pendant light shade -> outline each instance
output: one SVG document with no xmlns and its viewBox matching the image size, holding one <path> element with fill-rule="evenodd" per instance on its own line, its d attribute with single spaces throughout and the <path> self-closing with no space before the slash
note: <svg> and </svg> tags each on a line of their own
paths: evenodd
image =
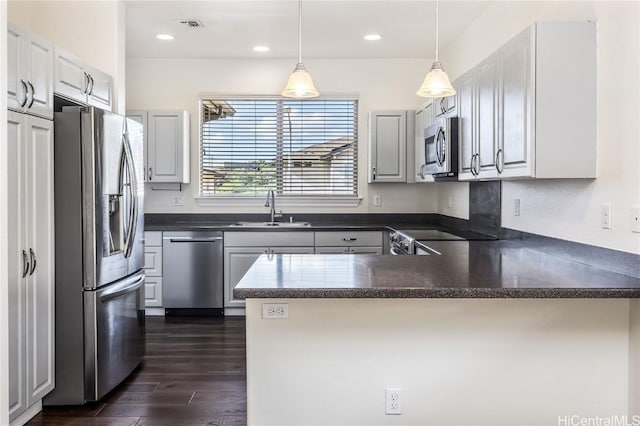
<svg viewBox="0 0 640 426">
<path fill-rule="evenodd" d="M 426 76 L 421 86 L 416 93 L 420 96 L 425 97 L 444 97 L 456 95 L 456 92 L 452 85 L 448 76 L 439 62 L 434 62 L 430 70 Z"/>
<path fill-rule="evenodd" d="M 281 93 L 282 97 L 296 98 L 300 99 L 318 97 L 319 93 L 314 84 L 311 76 L 307 71 L 302 61 L 302 0 L 299 0 L 299 14 L 298 37 L 298 62 L 289 78 L 286 86 Z"/>
<path fill-rule="evenodd" d="M 427 97 L 443 97 L 452 96 L 457 93 L 451 84 L 450 80 L 439 61 L 438 55 L 439 29 L 439 1 L 436 0 L 436 56 L 435 61 L 425 78 L 421 86 L 416 93 L 418 96 Z"/>
</svg>

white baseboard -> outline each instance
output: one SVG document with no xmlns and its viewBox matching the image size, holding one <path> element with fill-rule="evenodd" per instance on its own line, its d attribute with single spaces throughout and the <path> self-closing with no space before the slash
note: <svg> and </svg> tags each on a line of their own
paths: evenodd
<svg viewBox="0 0 640 426">
<path fill-rule="evenodd" d="M 145 315 L 148 316 L 164 316 L 165 314 L 165 309 L 163 308 L 145 308 Z"/>
<path fill-rule="evenodd" d="M 224 308 L 224 315 L 227 316 L 245 316 L 245 308 Z"/>
<path fill-rule="evenodd" d="M 30 407 L 21 415 L 12 422 L 11 421 L 10 426 L 22 426 L 38 414 L 42 409 L 42 400 L 40 400 Z"/>
</svg>

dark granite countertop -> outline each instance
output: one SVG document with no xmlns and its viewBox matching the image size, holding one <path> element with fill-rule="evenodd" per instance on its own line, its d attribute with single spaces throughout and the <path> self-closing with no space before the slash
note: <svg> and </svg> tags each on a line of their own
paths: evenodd
<svg viewBox="0 0 640 426">
<path fill-rule="evenodd" d="M 283 232 L 322 231 L 356 230 L 361 231 L 384 231 L 388 230 L 387 226 L 383 224 L 344 225 L 336 224 L 329 224 L 289 227 L 253 226 L 232 226 L 233 222 L 228 222 L 224 223 L 182 223 L 159 225 L 145 225 L 145 231 L 172 231 L 195 230 L 204 230 L 234 232 L 262 232 L 266 231 Z"/>
<path fill-rule="evenodd" d="M 234 296 L 240 298 L 636 298 L 640 297 L 640 279 L 564 259 L 529 248 L 524 243 L 513 241 L 436 241 L 427 244 L 442 255 L 421 256 L 327 255 L 262 255 L 234 289 Z"/>
</svg>

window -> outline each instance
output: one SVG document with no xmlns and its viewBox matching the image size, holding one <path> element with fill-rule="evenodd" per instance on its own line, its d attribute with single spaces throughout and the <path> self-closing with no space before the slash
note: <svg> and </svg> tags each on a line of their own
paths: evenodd
<svg viewBox="0 0 640 426">
<path fill-rule="evenodd" d="M 274 189 L 278 195 L 291 196 L 342 196 L 357 197 L 357 100 L 352 99 L 320 100 L 261 99 L 202 99 L 201 132 L 200 182 L 201 196 L 263 196 L 270 189 Z"/>
</svg>

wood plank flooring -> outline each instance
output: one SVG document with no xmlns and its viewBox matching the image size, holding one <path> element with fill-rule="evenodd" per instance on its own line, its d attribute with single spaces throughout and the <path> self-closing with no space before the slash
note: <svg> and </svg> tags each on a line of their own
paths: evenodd
<svg viewBox="0 0 640 426">
<path fill-rule="evenodd" d="M 184 426 L 207 425 L 230 426 L 246 425 L 246 371 L 245 328 L 244 318 L 147 317 L 146 356 L 138 369 L 122 384 L 100 402 L 80 407 L 45 407 L 43 411 L 31 420 L 27 425 L 46 425 L 51 426 L 74 425 L 103 426 Z"/>
</svg>

